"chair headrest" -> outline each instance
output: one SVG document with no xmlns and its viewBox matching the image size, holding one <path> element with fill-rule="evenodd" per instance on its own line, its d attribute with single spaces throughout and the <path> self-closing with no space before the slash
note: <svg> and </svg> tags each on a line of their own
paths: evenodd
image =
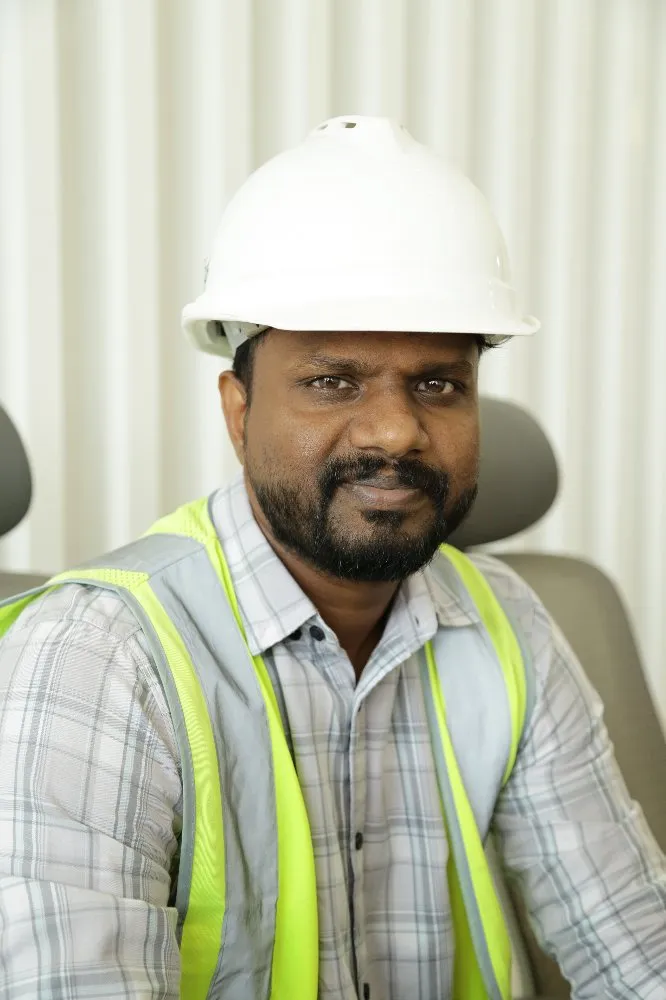
<svg viewBox="0 0 666 1000">
<path fill-rule="evenodd" d="M 480 402 L 481 442 L 478 498 L 468 518 L 449 538 L 450 543 L 462 549 L 502 540 L 532 526 L 548 512 L 557 494 L 559 481 L 557 462 L 551 445 L 536 420 L 516 404 L 492 398 L 482 398 Z"/>
<path fill-rule="evenodd" d="M 30 505 L 32 490 L 32 482 L 28 458 L 18 433 L 5 410 L 0 405 L 0 537 L 6 534 L 22 520 Z"/>
</svg>

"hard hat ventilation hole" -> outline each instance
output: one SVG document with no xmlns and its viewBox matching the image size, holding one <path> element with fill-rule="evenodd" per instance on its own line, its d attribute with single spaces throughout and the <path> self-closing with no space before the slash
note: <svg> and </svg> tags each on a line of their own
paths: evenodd
<svg viewBox="0 0 666 1000">
<path fill-rule="evenodd" d="M 324 123 L 320 125 L 318 125 L 316 130 L 319 131 L 326 130 L 328 127 L 328 123 Z"/>
<path fill-rule="evenodd" d="M 356 128 L 358 123 L 354 122 L 347 121 L 342 124 L 345 129 Z"/>
</svg>

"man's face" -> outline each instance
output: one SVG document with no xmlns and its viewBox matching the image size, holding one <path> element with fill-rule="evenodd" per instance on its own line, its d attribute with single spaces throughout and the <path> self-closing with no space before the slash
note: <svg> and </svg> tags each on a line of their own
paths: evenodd
<svg viewBox="0 0 666 1000">
<path fill-rule="evenodd" d="M 312 567 L 339 578 L 360 581 L 399 581 L 423 566 L 470 509 L 475 495 L 478 463 L 478 345 L 469 335 L 384 333 L 312 333 L 277 331 L 268 332 L 255 354 L 250 407 L 245 408 L 241 391 L 222 393 L 227 422 L 244 469 L 250 497 L 256 501 L 275 539 Z"/>
</svg>

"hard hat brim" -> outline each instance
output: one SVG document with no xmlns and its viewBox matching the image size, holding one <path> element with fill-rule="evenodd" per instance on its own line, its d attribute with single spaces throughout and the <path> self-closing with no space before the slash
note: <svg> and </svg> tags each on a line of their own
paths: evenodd
<svg viewBox="0 0 666 1000">
<path fill-rule="evenodd" d="M 314 301 L 307 295 L 294 300 L 272 301 L 270 305 L 258 303 L 252 307 L 247 303 L 235 309 L 229 307 L 230 303 L 218 301 L 205 294 L 182 310 L 182 326 L 186 335 L 196 348 L 206 353 L 227 357 L 232 357 L 232 351 L 221 325 L 225 322 L 246 323 L 265 328 L 319 332 L 348 332 L 458 333 L 485 336 L 498 343 L 513 337 L 533 335 L 540 327 L 539 321 L 531 316 L 516 317 L 514 309 L 492 308 L 493 302 L 486 289 L 485 308 L 472 308 L 458 300 L 453 304 L 450 297 L 416 299 L 412 296 L 348 297 Z"/>
</svg>

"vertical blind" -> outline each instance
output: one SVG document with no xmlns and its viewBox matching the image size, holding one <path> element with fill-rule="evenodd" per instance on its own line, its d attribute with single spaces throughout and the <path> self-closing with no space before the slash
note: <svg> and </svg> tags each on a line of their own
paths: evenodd
<svg viewBox="0 0 666 1000">
<path fill-rule="evenodd" d="M 11 568 L 55 570 L 131 539 L 162 512 L 227 480 L 236 467 L 219 411 L 215 385 L 219 362 L 191 352 L 179 333 L 179 311 L 202 287 L 203 262 L 224 203 L 252 169 L 332 114 L 389 114 L 468 173 L 489 198 L 505 232 L 524 305 L 543 320 L 542 334 L 497 350 L 483 360 L 483 389 L 522 404 L 539 418 L 556 448 L 563 473 L 562 493 L 550 515 L 511 547 L 573 553 L 594 560 L 618 582 L 632 612 L 654 694 L 666 719 L 666 13 L 662 0 L 146 0 L 0 0 L 0 399 L 19 427 L 32 457 L 36 492 L 30 517 L 0 545 L 0 565 Z"/>
</svg>

